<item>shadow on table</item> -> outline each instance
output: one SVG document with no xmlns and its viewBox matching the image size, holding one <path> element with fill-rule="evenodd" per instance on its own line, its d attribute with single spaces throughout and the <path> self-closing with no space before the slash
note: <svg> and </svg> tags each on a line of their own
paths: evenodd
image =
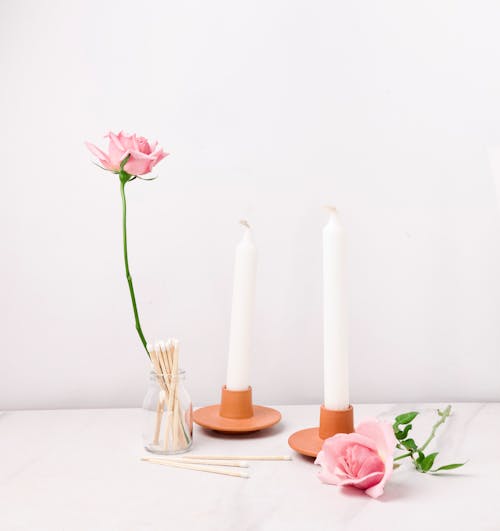
<svg viewBox="0 0 500 531">
<path fill-rule="evenodd" d="M 341 494 L 346 497 L 363 499 L 377 503 L 381 502 L 383 503 L 410 497 L 411 485 L 400 484 L 394 485 L 387 483 L 383 494 L 378 498 L 371 498 L 362 490 L 352 486 L 348 486 L 340 487 Z M 339 487 L 331 486 L 334 488 L 339 488 Z"/>
<path fill-rule="evenodd" d="M 264 430 L 243 433 L 231 432 L 229 433 L 212 430 L 198 426 L 197 429 L 201 431 L 205 434 L 211 437 L 218 439 L 238 439 L 242 440 L 247 439 L 257 439 L 264 438 L 279 434 L 285 432 L 286 426 L 282 423 L 281 423 Z"/>
</svg>

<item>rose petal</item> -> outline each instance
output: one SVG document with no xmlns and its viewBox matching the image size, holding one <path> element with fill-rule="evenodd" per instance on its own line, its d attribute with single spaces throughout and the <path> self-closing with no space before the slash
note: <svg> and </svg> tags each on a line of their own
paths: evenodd
<svg viewBox="0 0 500 531">
<path fill-rule="evenodd" d="M 142 151 L 144 150 L 140 149 L 137 137 L 135 134 L 133 134 L 131 140 L 131 144 L 130 149 L 134 151 L 140 152 L 144 152 Z"/>
<path fill-rule="evenodd" d="M 363 446 L 374 451 L 378 451 L 374 441 L 368 437 L 357 433 L 352 433 L 350 434 L 338 434 L 325 440 L 322 447 L 322 451 L 326 454 L 325 456 L 328 461 L 344 454 L 346 448 L 350 447 L 356 444 Z"/>
<path fill-rule="evenodd" d="M 137 149 L 143 153 L 150 155 L 153 151 L 148 141 L 145 137 L 137 137 L 136 140 L 137 145 Z"/>
<path fill-rule="evenodd" d="M 132 175 L 143 175 L 149 173 L 154 165 L 155 160 L 151 155 L 147 155 L 137 151 L 131 151 L 129 160 L 127 162 L 124 167 L 124 170 L 128 173 Z"/>
<path fill-rule="evenodd" d="M 111 132 L 109 132 L 107 136 L 109 137 L 109 159 L 115 170 L 119 171 L 121 163 L 128 153 L 127 149 L 123 146 L 118 136 Z"/>
<path fill-rule="evenodd" d="M 169 153 L 164 152 L 161 148 L 157 151 L 152 153 L 152 154 L 155 158 L 155 163 L 154 165 L 158 164 L 159 162 L 169 155 Z"/>
<path fill-rule="evenodd" d="M 356 431 L 373 438 L 377 442 L 378 452 L 381 458 L 384 462 L 385 470 L 384 475 L 379 484 L 367 489 L 366 493 L 373 497 L 378 497 L 383 493 L 384 487 L 393 472 L 393 456 L 397 441 L 394 434 L 391 423 L 385 421 L 379 422 L 373 419 L 364 421 L 357 426 Z"/>
<path fill-rule="evenodd" d="M 329 484 L 335 485 L 339 485 L 340 483 L 344 478 L 345 477 L 342 477 L 338 474 L 333 471 L 331 471 L 326 467 L 322 467 L 318 474 L 318 476 L 322 482 Z"/>
<path fill-rule="evenodd" d="M 390 423 L 386 422 L 380 422 L 375 419 L 368 419 L 358 424 L 355 432 L 369 438 L 374 441 L 378 452 L 384 460 L 388 455 L 393 455 L 397 442 L 393 429 Z"/>
<path fill-rule="evenodd" d="M 383 472 L 374 472 L 363 477 L 357 478 L 350 478 L 342 479 L 336 475 L 331 473 L 326 469 L 322 469 L 317 476 L 325 483 L 340 486 L 353 486 L 362 489 L 372 488 L 380 482 L 383 476 Z"/>
<path fill-rule="evenodd" d="M 135 145 L 134 140 L 136 136 L 135 134 L 129 135 L 128 135 L 122 131 L 118 134 L 118 139 L 124 150 L 130 150 L 135 149 Z"/>
<path fill-rule="evenodd" d="M 385 485 L 387 479 L 382 478 L 379 482 L 370 487 L 368 487 L 365 491 L 365 493 L 369 496 L 373 498 L 377 498 L 381 496 L 383 494 Z"/>
<path fill-rule="evenodd" d="M 107 154 L 106 154 L 99 148 L 93 144 L 89 142 L 85 142 L 86 147 L 88 148 L 93 155 L 97 157 L 103 166 L 107 169 L 113 169 L 111 166 L 109 159 Z"/>
<path fill-rule="evenodd" d="M 383 475 L 383 472 L 373 472 L 363 477 L 357 478 L 352 478 L 342 481 L 337 485 L 342 486 L 353 486 L 360 489 L 365 490 L 368 488 L 371 488 L 376 485 L 380 482 Z"/>
<path fill-rule="evenodd" d="M 374 472 L 379 472 L 383 474 L 385 473 L 385 464 L 377 454 L 370 456 L 364 460 L 358 470 L 357 477 L 363 477 Z"/>
<path fill-rule="evenodd" d="M 382 471 L 385 469 L 382 461 L 378 454 L 373 450 L 369 449 L 364 446 L 359 445 L 355 445 L 349 449 L 350 455 L 349 454 L 350 469 L 353 477 L 363 476 L 374 471 Z M 367 468 L 367 463 L 375 465 L 372 469 Z"/>
</svg>

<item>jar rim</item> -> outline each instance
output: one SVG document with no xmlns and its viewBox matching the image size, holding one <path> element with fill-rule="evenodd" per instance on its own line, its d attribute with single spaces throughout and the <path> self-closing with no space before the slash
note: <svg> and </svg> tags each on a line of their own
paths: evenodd
<svg viewBox="0 0 500 531">
<path fill-rule="evenodd" d="M 155 369 L 151 367 L 150 371 L 150 375 L 155 377 L 162 376 L 169 376 L 167 377 L 176 376 L 184 376 L 186 372 L 185 369 L 179 368 L 176 373 L 172 372 L 167 372 L 157 373 Z"/>
</svg>

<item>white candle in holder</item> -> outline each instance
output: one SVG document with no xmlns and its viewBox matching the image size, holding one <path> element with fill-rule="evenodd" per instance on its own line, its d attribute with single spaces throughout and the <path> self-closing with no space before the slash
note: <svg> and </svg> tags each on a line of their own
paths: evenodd
<svg viewBox="0 0 500 531">
<path fill-rule="evenodd" d="M 235 258 L 233 288 L 232 306 L 226 386 L 228 390 L 247 390 L 250 384 L 250 372 L 251 340 L 254 308 L 257 255 L 257 250 L 252 238 L 251 230 L 248 222 L 242 221 L 244 232 L 243 238 L 237 246 Z"/>
<path fill-rule="evenodd" d="M 346 410 L 349 406 L 349 387 L 347 331 L 347 314 L 345 272 L 345 236 L 344 231 L 339 221 L 336 209 L 332 207 L 327 207 L 330 213 L 328 222 L 323 229 L 323 271 L 324 337 L 324 405 L 327 409 L 338 410 Z"/>
</svg>

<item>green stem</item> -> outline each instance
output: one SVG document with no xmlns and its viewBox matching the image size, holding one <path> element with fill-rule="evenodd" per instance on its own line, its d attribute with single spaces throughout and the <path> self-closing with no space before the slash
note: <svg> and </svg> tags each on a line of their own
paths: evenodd
<svg viewBox="0 0 500 531">
<path fill-rule="evenodd" d="M 446 421 L 446 418 L 449 417 L 451 410 L 451 405 L 448 405 L 445 410 L 441 413 L 440 414 L 440 418 L 438 422 L 436 422 L 432 429 L 431 433 L 427 440 L 424 443 L 419 449 L 422 453 L 425 449 L 430 443 L 435 436 L 437 428 Z"/>
<path fill-rule="evenodd" d="M 424 451 L 436 435 L 436 432 L 440 425 L 442 425 L 450 415 L 451 411 L 451 405 L 449 405 L 441 412 L 439 411 L 440 418 L 434 425 L 429 436 L 422 446 L 413 451 L 410 451 L 394 458 L 393 460 L 396 461 L 409 457 L 415 461 L 413 456 Z M 399 443 L 397 446 L 400 450 L 404 448 Z"/>
<path fill-rule="evenodd" d="M 408 453 L 403 454 L 394 458 L 393 461 L 395 461 L 408 457 L 412 456 L 413 454 L 412 452 L 408 452 Z"/>
<path fill-rule="evenodd" d="M 129 268 L 128 258 L 127 237 L 126 210 L 126 203 L 125 188 L 126 180 L 120 178 L 120 189 L 122 201 L 122 218 L 123 240 L 123 247 L 125 268 L 126 276 L 129 288 L 133 309 L 136 329 L 141 341 L 149 358 L 150 356 L 147 347 L 147 343 L 142 330 L 138 313 L 134 289 L 132 279 Z"/>
</svg>

